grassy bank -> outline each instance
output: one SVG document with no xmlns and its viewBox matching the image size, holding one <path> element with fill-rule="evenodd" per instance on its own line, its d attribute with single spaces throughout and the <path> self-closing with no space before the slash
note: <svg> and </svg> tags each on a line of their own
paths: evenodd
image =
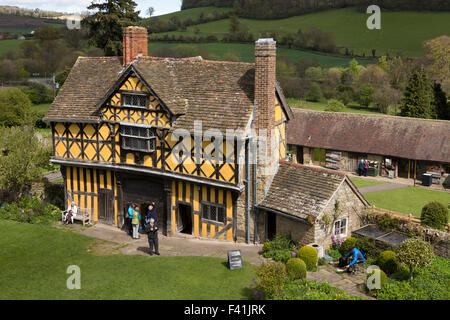
<svg viewBox="0 0 450 320">
<path fill-rule="evenodd" d="M 103 255 L 93 253 L 92 246 L 96 240 L 74 233 L 43 226 L 25 224 L 0 220 L 0 267 L 2 271 L 0 275 L 0 299 L 159 299 L 249 299 L 248 286 L 254 276 L 255 266 L 245 263 L 243 269 L 230 271 L 226 264 L 226 259 L 203 257 L 166 257 L 132 256 L 119 254 Z M 78 265 L 81 270 L 81 290 L 67 290 L 66 283 L 69 276 L 66 272 L 69 265 Z"/>
</svg>

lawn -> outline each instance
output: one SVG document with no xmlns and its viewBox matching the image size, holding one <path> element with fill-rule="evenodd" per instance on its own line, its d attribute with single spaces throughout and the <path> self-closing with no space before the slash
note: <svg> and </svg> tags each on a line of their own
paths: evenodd
<svg viewBox="0 0 450 320">
<path fill-rule="evenodd" d="M 149 41 L 149 54 L 151 55 L 154 49 L 162 47 L 173 48 L 180 46 L 196 46 L 205 48 L 213 54 L 221 58 L 227 53 L 231 52 L 237 54 L 243 62 L 254 62 L 255 49 L 253 44 L 227 43 L 170 43 Z M 317 60 L 320 65 L 328 66 L 343 67 L 343 66 L 347 67 L 352 59 L 348 58 L 340 57 L 292 49 L 278 48 L 277 51 L 277 55 L 287 57 L 293 61 L 297 61 L 301 59 Z M 363 65 L 367 64 L 372 60 L 364 59 L 359 59 L 358 62 Z"/>
<path fill-rule="evenodd" d="M 255 267 L 244 262 L 244 269 L 230 271 L 226 264 L 226 259 L 203 257 L 157 257 L 125 255 L 119 254 L 101 255 L 86 251 L 96 240 L 69 231 L 59 230 L 51 227 L 0 220 L 0 281 L 1 285 L 0 299 L 152 299 L 156 300 L 175 299 L 214 299 L 221 300 L 250 298 L 248 287 L 255 274 Z M 78 265 L 81 270 L 81 290 L 67 290 L 66 283 L 69 276 L 66 272 L 69 265 Z"/>
<path fill-rule="evenodd" d="M 25 40 L 0 40 L 0 57 L 4 56 L 5 55 L 10 51 L 15 51 L 19 50 L 20 46 Z"/>
<path fill-rule="evenodd" d="M 447 206 L 450 202 L 450 193 L 426 189 L 419 187 L 408 187 L 406 188 L 366 193 L 363 195 L 369 202 L 371 204 L 377 207 L 407 214 L 411 214 L 417 217 L 420 217 L 421 211 L 424 205 L 432 201 L 438 201 Z"/>
<path fill-rule="evenodd" d="M 195 21 L 200 13 L 203 12 L 206 16 L 211 13 L 215 11 L 219 13 L 227 12 L 231 10 L 230 8 L 208 7 L 198 7 L 200 8 L 195 8 L 183 10 L 167 14 L 152 17 L 152 19 L 155 18 L 166 21 L 170 19 L 171 17 L 176 16 L 182 21 L 186 20 L 189 16 L 190 17 Z M 149 20 L 147 19 L 149 18 L 145 19 L 143 20 Z"/>
<path fill-rule="evenodd" d="M 32 106 L 32 109 L 37 112 L 47 112 L 49 109 L 52 103 L 46 103 L 42 104 L 36 104 Z"/>
<path fill-rule="evenodd" d="M 386 184 L 386 182 L 383 182 L 371 180 L 359 178 L 355 178 L 351 177 L 350 179 L 355 185 L 358 188 L 366 187 L 371 186 Z"/>
<path fill-rule="evenodd" d="M 369 15 L 358 11 L 354 8 L 345 8 L 302 15 L 284 19 L 274 20 L 264 20 L 240 19 L 256 37 L 260 37 L 263 32 L 277 31 L 281 33 L 286 32 L 296 33 L 299 29 L 307 30 L 313 27 L 330 31 L 334 34 L 337 44 L 354 50 L 355 54 L 362 54 L 371 55 L 371 50 L 375 47 L 377 55 L 395 55 L 400 54 L 413 57 L 424 56 L 423 41 L 446 34 L 446 30 L 450 30 L 450 12 L 381 12 L 381 30 L 369 30 L 366 25 Z M 229 20 L 225 19 L 199 25 L 188 27 L 186 32 L 173 32 L 167 34 L 207 36 L 214 33 L 220 40 L 229 29 Z M 196 28 L 199 32 L 195 33 Z"/>
<path fill-rule="evenodd" d="M 288 98 L 288 104 L 293 108 L 299 108 L 318 111 L 324 111 L 327 107 L 327 101 L 316 102 L 312 102 L 301 99 Z M 342 112 L 353 113 L 368 114 L 385 115 L 374 108 L 365 107 L 361 106 L 354 102 L 353 102 L 346 106 Z"/>
</svg>

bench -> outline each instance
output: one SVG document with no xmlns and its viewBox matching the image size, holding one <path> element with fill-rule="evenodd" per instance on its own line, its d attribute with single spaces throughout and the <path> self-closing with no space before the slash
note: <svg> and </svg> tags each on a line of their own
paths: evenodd
<svg viewBox="0 0 450 320">
<path fill-rule="evenodd" d="M 88 208 L 78 208 L 77 214 L 73 217 L 73 220 L 78 220 L 82 222 L 83 226 L 87 223 L 91 225 L 92 209 Z M 61 212 L 62 216 L 62 220 L 64 223 L 64 218 L 67 213 L 67 210 Z"/>
</svg>

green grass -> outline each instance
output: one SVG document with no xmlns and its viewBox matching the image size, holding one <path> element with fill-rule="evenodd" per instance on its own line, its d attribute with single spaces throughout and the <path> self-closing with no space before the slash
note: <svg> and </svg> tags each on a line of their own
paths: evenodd
<svg viewBox="0 0 450 320">
<path fill-rule="evenodd" d="M 290 107 L 294 108 L 298 108 L 319 111 L 324 111 L 327 107 L 327 101 L 315 102 L 306 101 L 301 99 L 287 98 Z M 384 115 L 384 114 L 375 109 L 361 106 L 354 102 L 346 106 L 342 112 L 350 113 L 369 114 Z"/>
<path fill-rule="evenodd" d="M 358 178 L 353 178 L 353 177 L 349 179 L 354 183 L 357 188 L 360 188 L 365 187 L 378 185 L 387 184 L 387 182 L 383 182 L 371 180 Z"/>
<path fill-rule="evenodd" d="M 173 48 L 180 46 L 196 46 L 205 48 L 210 52 L 222 59 L 224 55 L 229 52 L 235 53 L 239 56 L 241 61 L 246 62 L 254 62 L 254 45 L 250 44 L 228 43 L 173 43 L 155 42 L 149 41 L 149 54 L 151 55 L 154 49 L 162 47 Z M 281 48 L 277 48 L 277 55 L 287 57 L 294 61 L 297 61 L 301 59 L 316 59 L 320 65 L 333 66 L 339 67 L 344 66 L 348 66 L 351 59 L 347 58 L 333 56 L 329 55 L 291 49 Z M 367 64 L 371 60 L 363 60 L 358 60 L 360 64 Z"/>
<path fill-rule="evenodd" d="M 150 19 L 157 18 L 160 20 L 164 20 L 166 21 L 170 19 L 171 17 L 176 16 L 182 21 L 186 20 L 189 16 L 190 17 L 195 21 L 200 13 L 202 12 L 206 15 L 210 14 L 214 11 L 221 13 L 230 11 L 230 8 L 207 7 L 201 7 L 199 8 L 195 8 L 183 10 L 163 15 L 153 17 Z M 143 20 L 149 20 L 147 19 L 149 18 L 145 19 Z"/>
<path fill-rule="evenodd" d="M 52 103 L 45 103 L 43 104 L 37 104 L 32 106 L 32 108 L 34 111 L 41 112 L 47 112 L 49 109 Z"/>
<path fill-rule="evenodd" d="M 363 195 L 369 202 L 371 204 L 377 207 L 407 214 L 411 214 L 417 217 L 420 217 L 421 211 L 424 205 L 432 201 L 438 201 L 447 206 L 450 201 L 450 193 L 426 189 L 419 187 L 408 187 L 406 188 L 366 193 Z"/>
<path fill-rule="evenodd" d="M 0 57 L 1 57 L 10 51 L 15 51 L 19 50 L 20 46 L 25 40 L 0 40 Z"/>
<path fill-rule="evenodd" d="M 338 45 L 348 47 L 354 50 L 355 54 L 363 54 L 370 55 L 373 48 L 377 49 L 377 55 L 386 55 L 387 51 L 391 56 L 400 53 L 406 56 L 416 57 L 424 55 L 423 41 L 446 34 L 450 27 L 450 12 L 382 12 L 381 19 L 381 30 L 369 30 L 366 26 L 366 21 L 370 15 L 358 11 L 354 8 L 345 8 L 314 13 L 277 20 L 263 20 L 241 19 L 242 23 L 246 24 L 250 31 L 255 37 L 259 37 L 263 32 L 277 31 L 281 33 L 286 32 L 296 33 L 298 29 L 307 30 L 311 27 L 315 27 L 333 32 Z M 229 20 L 225 19 L 204 24 L 188 27 L 186 32 L 173 32 L 167 34 L 188 35 L 195 35 L 195 28 L 199 29 L 198 37 L 214 34 L 221 38 L 229 30 Z"/>
<path fill-rule="evenodd" d="M 226 259 L 203 257 L 153 257 L 137 255 L 97 255 L 86 251 L 95 240 L 75 233 L 44 226 L 23 224 L 9 221 L 0 220 L 0 281 L 1 285 L 0 299 L 153 299 L 157 300 L 174 299 L 214 299 L 221 300 L 250 298 L 249 285 L 255 274 L 255 267 L 244 262 L 244 269 L 230 271 L 226 265 Z M 67 290 L 66 283 L 69 276 L 66 272 L 69 265 L 78 265 L 81 270 L 81 290 Z"/>
</svg>

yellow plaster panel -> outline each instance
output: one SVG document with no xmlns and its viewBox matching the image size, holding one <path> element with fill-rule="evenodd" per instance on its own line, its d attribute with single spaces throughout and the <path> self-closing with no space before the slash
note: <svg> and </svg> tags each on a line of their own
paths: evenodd
<svg viewBox="0 0 450 320">
<path fill-rule="evenodd" d="M 129 164 L 135 164 L 135 158 L 133 153 L 127 153 L 126 156 L 126 163 Z"/>
<path fill-rule="evenodd" d="M 194 235 L 197 237 L 199 237 L 199 216 L 198 214 L 194 214 Z"/>
</svg>

